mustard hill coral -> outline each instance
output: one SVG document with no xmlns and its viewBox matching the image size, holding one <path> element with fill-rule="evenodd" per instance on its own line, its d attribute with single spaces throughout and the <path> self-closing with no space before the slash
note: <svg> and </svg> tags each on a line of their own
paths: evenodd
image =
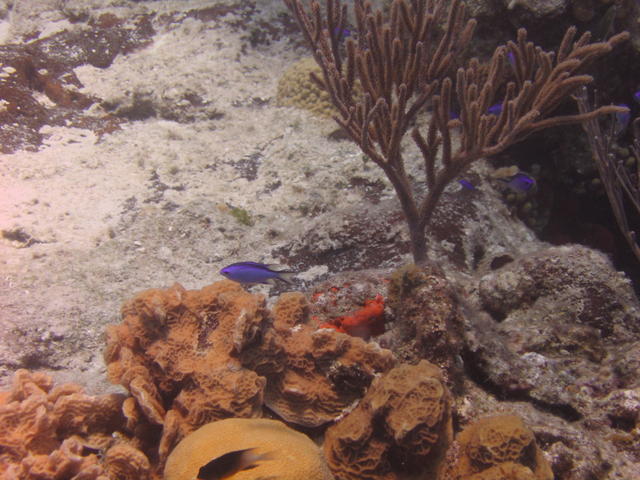
<svg viewBox="0 0 640 480">
<path fill-rule="evenodd" d="M 256 480 L 262 478 L 276 478 L 280 480 L 332 480 L 332 476 L 322 456 L 320 449 L 306 436 L 289 428 L 281 422 L 268 419 L 247 419 L 231 418 L 207 424 L 184 438 L 176 447 L 166 462 L 164 480 L 190 480 L 196 477 L 200 468 L 212 460 L 230 452 L 245 449 L 254 449 L 257 455 L 266 455 L 268 458 L 258 463 L 255 468 L 239 472 L 232 476 L 234 480 Z"/>
<path fill-rule="evenodd" d="M 524 424 L 520 417 L 513 415 L 500 415 L 480 419 L 466 428 L 456 436 L 456 446 L 448 454 L 448 464 L 444 478 L 451 480 L 552 480 L 554 475 L 542 452 L 537 445 L 533 433 Z"/>
<path fill-rule="evenodd" d="M 444 384 L 443 376 L 439 368 L 423 360 L 417 365 L 400 365 L 374 381 L 364 397 L 355 409 L 326 431 L 324 449 L 328 462 L 337 479 L 396 480 L 407 474 L 434 474 L 452 438 L 451 409 L 451 396 Z"/>
<path fill-rule="evenodd" d="M 278 83 L 277 96 L 277 101 L 279 105 L 286 106 L 293 106 L 299 108 L 305 109 L 317 115 L 330 116 L 336 113 L 335 109 L 330 101 L 329 94 L 325 91 L 320 89 L 311 79 L 309 74 L 313 73 L 321 77 L 322 73 L 320 68 L 312 57 L 307 57 L 297 62 L 284 72 Z"/>
<path fill-rule="evenodd" d="M 80 385 L 68 384 L 54 387 L 50 378 L 44 374 L 18 370 L 15 375 L 12 390 L 2 393 L 0 399 L 0 477 L 10 479 L 26 479 L 55 480 L 69 478 L 110 480 L 149 479 L 151 467 L 145 454 L 130 444 L 122 431 L 126 432 L 125 420 L 121 412 L 123 395 L 91 396 L 84 394 Z"/>
</svg>

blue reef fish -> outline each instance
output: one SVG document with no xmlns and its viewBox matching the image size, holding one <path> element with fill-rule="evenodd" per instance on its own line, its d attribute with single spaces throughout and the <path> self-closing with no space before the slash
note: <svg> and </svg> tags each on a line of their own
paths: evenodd
<svg viewBox="0 0 640 480">
<path fill-rule="evenodd" d="M 465 179 L 464 179 L 457 180 L 463 188 L 469 190 L 475 190 L 476 188 L 472 183 Z"/>
<path fill-rule="evenodd" d="M 260 461 L 272 459 L 272 455 L 268 453 L 264 454 L 256 454 L 253 448 L 248 448 L 229 452 L 221 456 L 215 458 L 200 468 L 197 477 L 198 480 L 221 480 L 230 478 L 240 472 L 257 467 Z"/>
<path fill-rule="evenodd" d="M 336 35 L 337 36 L 339 41 L 341 41 L 351 36 L 352 33 L 350 29 L 337 27 L 334 30 L 334 35 Z"/>
<path fill-rule="evenodd" d="M 534 178 L 527 174 L 522 172 L 519 172 L 509 178 L 499 179 L 504 182 L 505 182 L 506 186 L 511 190 L 517 193 L 526 193 L 536 186 L 536 182 Z"/>
<path fill-rule="evenodd" d="M 625 104 L 620 104 L 616 106 L 627 108 L 627 112 L 617 112 L 615 115 L 614 131 L 615 135 L 619 135 L 625 131 L 630 121 L 631 117 L 629 106 Z"/>
<path fill-rule="evenodd" d="M 636 103 L 640 103 L 640 89 L 633 94 L 633 97 Z"/>
<path fill-rule="evenodd" d="M 500 115 L 500 114 L 502 110 L 502 103 L 496 103 L 488 108 L 487 113 L 492 114 L 497 116 Z"/>
<path fill-rule="evenodd" d="M 244 284 L 269 283 L 273 284 L 276 279 L 287 283 L 292 283 L 292 278 L 295 272 L 281 269 L 284 267 L 277 265 L 270 265 L 254 262 L 238 262 L 227 266 L 220 270 L 220 274 L 231 280 Z"/>
</svg>

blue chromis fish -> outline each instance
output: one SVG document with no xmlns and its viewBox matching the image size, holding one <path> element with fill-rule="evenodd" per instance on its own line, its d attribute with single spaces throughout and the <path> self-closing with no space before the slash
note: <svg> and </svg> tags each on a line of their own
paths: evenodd
<svg viewBox="0 0 640 480">
<path fill-rule="evenodd" d="M 262 454 L 257 454 L 253 448 L 248 448 L 229 452 L 221 456 L 215 458 L 200 468 L 197 477 L 198 480 L 221 480 L 230 478 L 239 472 L 252 469 L 258 466 L 260 461 L 272 459 L 272 455 L 268 453 Z"/>
<path fill-rule="evenodd" d="M 476 187 L 469 181 L 465 179 L 459 179 L 458 181 L 461 186 L 465 189 L 470 190 L 476 190 Z"/>
<path fill-rule="evenodd" d="M 502 103 L 497 103 L 493 105 L 492 105 L 487 109 L 487 113 L 497 116 L 499 116 L 502 110 Z"/>
<path fill-rule="evenodd" d="M 269 283 L 273 284 L 276 279 L 287 283 L 291 283 L 295 272 L 288 270 L 284 270 L 282 266 L 278 265 L 271 265 L 254 262 L 237 262 L 220 269 L 220 274 L 231 280 L 244 284 Z"/>
<path fill-rule="evenodd" d="M 629 107 L 627 104 L 619 104 L 618 107 L 626 108 L 628 110 L 625 112 L 618 112 L 615 114 L 614 129 L 614 134 L 617 136 L 623 133 L 626 129 L 629 124 L 631 119 L 631 115 Z"/>
<path fill-rule="evenodd" d="M 533 177 L 523 172 L 519 172 L 509 178 L 501 178 L 500 180 L 504 182 L 509 189 L 517 193 L 527 193 L 536 186 L 536 182 Z"/>
</svg>

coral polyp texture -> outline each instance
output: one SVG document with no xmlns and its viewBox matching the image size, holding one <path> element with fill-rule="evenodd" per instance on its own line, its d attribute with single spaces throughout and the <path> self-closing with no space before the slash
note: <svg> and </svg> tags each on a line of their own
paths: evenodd
<svg viewBox="0 0 640 480">
<path fill-rule="evenodd" d="M 278 83 L 277 96 L 277 101 L 279 105 L 286 106 L 291 106 L 307 110 L 314 114 L 329 117 L 337 112 L 332 104 L 328 92 L 320 88 L 310 77 L 312 73 L 321 78 L 322 72 L 320 68 L 312 57 L 301 59 L 284 72 Z"/>
<path fill-rule="evenodd" d="M 388 332 L 381 337 L 382 342 L 394 351 L 401 361 L 414 364 L 423 358 L 441 367 L 449 385 L 459 382 L 464 377 L 455 360 L 460 354 L 463 344 L 463 322 L 455 299 L 454 288 L 439 268 L 432 265 L 417 266 L 411 263 L 394 271 L 389 279 L 387 303 L 393 313 L 393 321 Z"/>
<path fill-rule="evenodd" d="M 237 356 L 245 344 L 254 340 L 265 322 L 267 314 L 263 298 L 249 294 L 236 282 L 222 281 L 197 291 L 188 291 L 178 284 L 164 290 L 155 289 L 142 292 L 122 306 L 123 323 L 108 328 L 105 355 L 110 381 L 124 385 L 135 399 L 136 405 L 150 423 L 164 425 L 159 455 L 164 458 L 177 441 L 192 430 L 211 421 L 228 417 L 261 417 L 265 379 L 250 370 L 243 368 Z"/>
<path fill-rule="evenodd" d="M 444 477 L 451 480 L 552 480 L 554 476 L 551 469 L 542 452 L 537 445 L 533 432 L 525 426 L 520 417 L 513 415 L 500 415 L 480 419 L 466 428 L 456 436 L 456 444 L 448 454 L 447 468 Z"/>
<path fill-rule="evenodd" d="M 441 369 L 424 360 L 416 365 L 400 365 L 375 380 L 359 404 L 344 418 L 327 430 L 324 445 L 325 454 L 336 479 L 391 480 L 398 479 L 407 474 L 432 475 L 424 478 L 433 478 L 452 438 L 451 407 L 452 398 L 444 382 Z"/>
<path fill-rule="evenodd" d="M 73 384 L 66 384 L 54 387 L 51 379 L 45 374 L 20 370 L 15 373 L 13 389 L 0 395 L 0 477 L 4 479 L 27 479 L 54 480 L 71 478 L 111 480 L 145 479 L 150 478 L 151 466 L 147 456 L 128 439 L 125 419 L 121 412 L 124 396 L 116 394 L 99 396 L 86 395 L 80 386 Z"/>
<path fill-rule="evenodd" d="M 318 446 L 307 436 L 288 427 L 280 421 L 268 419 L 245 419 L 231 418 L 207 424 L 185 437 L 176 447 L 168 458 L 164 472 L 164 480 L 192 480 L 196 477 L 201 467 L 215 459 L 233 452 L 249 449 L 257 459 L 264 458 L 255 462 L 255 467 L 239 471 L 231 477 L 235 480 L 255 480 L 271 478 L 281 480 L 332 480 L 333 478 Z"/>
</svg>

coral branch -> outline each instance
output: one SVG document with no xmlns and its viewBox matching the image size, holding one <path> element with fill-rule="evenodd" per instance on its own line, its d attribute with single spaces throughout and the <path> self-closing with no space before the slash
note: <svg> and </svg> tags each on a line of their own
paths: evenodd
<svg viewBox="0 0 640 480">
<path fill-rule="evenodd" d="M 340 47 L 335 31 L 344 27 L 346 12 L 341 0 L 327 0 L 325 17 L 317 0 L 311 0 L 311 13 L 306 12 L 300 0 L 284 0 L 298 22 L 323 72 L 323 79 L 317 81 L 328 92 L 339 113 L 335 120 L 371 160 L 382 169 L 396 191 L 409 227 L 413 257 L 416 262 L 425 261 L 427 252 L 425 231 L 446 185 L 460 175 L 476 160 L 502 151 L 535 131 L 569 123 L 579 123 L 607 113 L 601 109 L 574 115 L 552 116 L 557 107 L 575 92 L 592 81 L 591 76 L 580 73 L 590 62 L 608 52 L 617 44 L 629 37 L 626 32 L 611 37 L 608 41 L 589 44 L 590 36 L 584 33 L 575 43 L 576 28 L 568 29 L 555 56 L 528 42 L 525 29 L 518 30 L 517 40 L 498 47 L 487 65 L 474 58 L 462 66 L 461 58 L 472 37 L 476 23 L 473 19 L 467 20 L 465 3 L 460 0 L 393 0 L 387 16 L 363 0 L 354 0 L 357 40 L 350 38 Z M 413 185 L 407 173 L 400 145 L 409 130 L 424 159 L 424 172 L 427 191 Z M 416 116 L 428 106 L 432 112 L 425 135 L 415 126 Z M 451 128 L 460 127 L 460 145 L 454 149 Z M 453 101 L 460 107 L 459 119 L 451 120 Z M 354 87 L 358 82 L 363 91 L 357 95 Z M 496 98 L 499 92 L 504 92 L 502 98 Z"/>
</svg>

